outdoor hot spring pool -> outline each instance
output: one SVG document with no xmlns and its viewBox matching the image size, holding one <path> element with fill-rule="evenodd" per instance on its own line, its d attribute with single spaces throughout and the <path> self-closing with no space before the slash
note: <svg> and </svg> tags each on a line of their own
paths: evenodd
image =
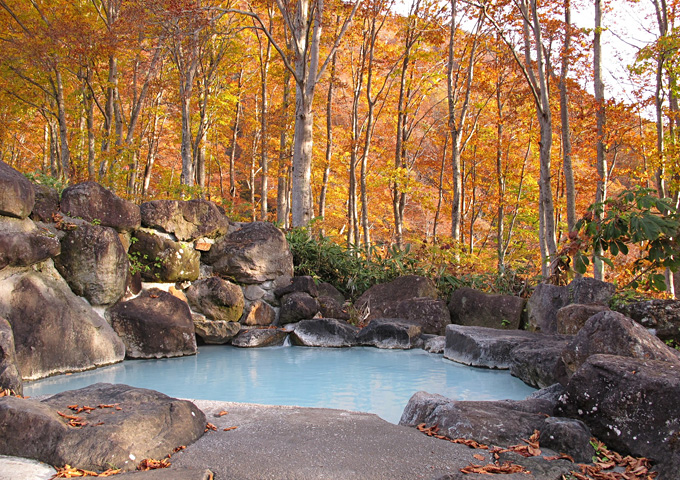
<svg viewBox="0 0 680 480">
<path fill-rule="evenodd" d="M 505 371 L 466 367 L 420 349 L 408 350 L 383 350 L 371 347 L 357 347 L 340 349 L 301 347 L 240 348 L 228 346 L 201 346 L 197 356 L 152 360 L 127 360 L 121 363 L 89 371 L 52 377 L 24 384 L 24 395 L 33 396 L 56 393 L 84 387 L 98 382 L 119 383 L 156 390 L 174 397 L 223 401 L 342 409 L 375 413 L 389 422 L 398 423 L 402 412 L 412 394 L 421 390 L 459 400 L 522 399 L 535 390 Z"/>
</svg>

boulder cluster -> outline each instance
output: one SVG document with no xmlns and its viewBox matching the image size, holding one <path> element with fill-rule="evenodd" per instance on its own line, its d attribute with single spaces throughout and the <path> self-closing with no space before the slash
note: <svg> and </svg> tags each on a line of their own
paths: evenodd
<svg viewBox="0 0 680 480">
<path fill-rule="evenodd" d="M 135 205 L 92 181 L 67 187 L 60 195 L 52 188 L 33 184 L 18 172 L 0 161 L 0 390 L 22 395 L 22 381 L 90 369 L 132 358 L 157 358 L 196 354 L 198 344 L 229 344 L 239 347 L 282 345 L 287 338 L 295 345 L 330 347 L 370 346 L 401 349 L 422 348 L 455 362 L 482 368 L 504 369 L 540 391 L 524 401 L 457 401 L 418 391 L 406 405 L 400 424 L 411 426 L 436 426 L 444 436 L 500 446 L 516 445 L 538 430 L 544 447 L 588 463 L 593 455 L 592 435 L 623 453 L 651 458 L 663 478 L 671 478 L 680 466 L 680 355 L 664 342 L 680 340 L 680 308 L 675 301 L 638 302 L 617 312 L 610 309 L 614 285 L 580 277 L 567 286 L 539 285 L 528 300 L 508 295 L 492 295 L 468 288 L 455 289 L 448 302 L 441 300 L 431 279 L 408 275 L 370 288 L 351 305 L 332 285 L 293 275 L 293 259 L 284 234 L 270 223 L 233 223 L 216 204 L 206 200 L 157 200 Z M 103 471 L 110 462 L 131 470 L 138 458 L 171 454 L 174 447 L 195 441 L 203 432 L 205 417 L 194 405 L 143 389 L 101 384 L 38 401 L 0 395 L 0 439 L 0 454 L 28 457 L 54 464 L 68 463 Z M 75 412 L 86 404 L 87 428 Z"/>
</svg>

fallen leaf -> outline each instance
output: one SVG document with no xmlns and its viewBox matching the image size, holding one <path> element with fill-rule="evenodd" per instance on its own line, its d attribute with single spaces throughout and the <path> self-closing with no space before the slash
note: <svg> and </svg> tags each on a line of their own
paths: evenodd
<svg viewBox="0 0 680 480">
<path fill-rule="evenodd" d="M 485 456 L 480 454 L 474 454 L 473 457 L 478 460 L 480 461 L 484 461 L 485 460 Z"/>
<path fill-rule="evenodd" d="M 183 446 L 179 446 L 173 449 L 173 453 L 176 453 L 187 448 L 185 445 L 181 445 Z"/>
<path fill-rule="evenodd" d="M 233 427 L 228 427 L 223 429 L 223 431 L 229 431 L 234 430 L 238 428 L 238 426 L 231 426 Z"/>
<path fill-rule="evenodd" d="M 221 417 L 228 414 L 228 412 L 223 410 L 218 413 L 214 415 L 216 416 L 214 417 Z"/>
<path fill-rule="evenodd" d="M 205 432 L 208 432 L 210 430 L 216 431 L 217 429 L 217 427 L 211 423 L 208 422 L 206 425 Z"/>
<path fill-rule="evenodd" d="M 167 468 L 171 466 L 170 462 L 167 458 L 162 460 L 149 459 L 145 459 L 141 461 L 139 465 L 137 466 L 137 470 L 142 471 L 147 471 L 156 469 Z"/>
</svg>

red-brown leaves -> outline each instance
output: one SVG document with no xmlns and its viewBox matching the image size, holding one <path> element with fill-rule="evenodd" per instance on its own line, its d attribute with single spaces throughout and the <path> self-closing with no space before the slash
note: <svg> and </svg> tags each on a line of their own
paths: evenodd
<svg viewBox="0 0 680 480">
<path fill-rule="evenodd" d="M 206 425 L 205 432 L 208 432 L 209 430 L 216 431 L 217 429 L 217 427 L 213 424 L 208 422 Z"/>
<path fill-rule="evenodd" d="M 234 430 L 238 428 L 238 426 L 231 426 L 233 427 L 228 427 L 223 429 L 223 431 L 229 431 Z"/>
<path fill-rule="evenodd" d="M 29 397 L 24 397 L 20 395 L 16 394 L 17 393 L 10 389 L 0 389 L 0 397 L 7 397 L 11 396 L 19 398 L 27 398 Z"/>
<path fill-rule="evenodd" d="M 493 464 L 481 465 L 472 464 L 460 470 L 463 473 L 468 474 L 472 473 L 485 474 L 501 474 L 524 473 L 531 473 L 521 466 L 510 462 L 506 462 L 501 465 L 497 462 Z"/>
<path fill-rule="evenodd" d="M 216 416 L 214 417 L 221 417 L 228 414 L 228 412 L 223 410 L 218 413 L 214 415 Z"/>
</svg>

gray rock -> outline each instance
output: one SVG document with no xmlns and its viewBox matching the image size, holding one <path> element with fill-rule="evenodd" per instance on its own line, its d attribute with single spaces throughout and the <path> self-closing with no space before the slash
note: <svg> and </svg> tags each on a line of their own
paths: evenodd
<svg viewBox="0 0 680 480">
<path fill-rule="evenodd" d="M 318 308 L 320 315 L 324 318 L 333 318 L 346 321 L 350 320 L 351 316 L 344 304 L 338 302 L 336 297 L 332 297 L 323 295 L 320 295 L 317 300 L 319 306 Z"/>
<path fill-rule="evenodd" d="M 59 255 L 61 246 L 58 239 L 51 235 L 35 231 L 30 233 L 0 233 L 0 269 L 10 266 L 28 266 L 36 264 L 58 255 Z"/>
<path fill-rule="evenodd" d="M 610 310 L 607 306 L 595 304 L 570 304 L 558 310 L 556 315 L 557 327 L 557 333 L 573 335 L 577 333 L 585 324 L 588 319 L 594 315 L 603 311 Z"/>
<path fill-rule="evenodd" d="M 318 297 L 318 290 L 313 278 L 310 276 L 296 276 L 291 278 L 290 283 L 279 287 L 274 290 L 275 297 L 282 297 L 285 295 L 296 292 L 301 292 L 306 293 L 313 297 Z"/>
<path fill-rule="evenodd" d="M 22 174 L 4 162 L 0 161 L 0 215 L 4 215 L 19 218 L 26 218 L 31 212 L 34 206 L 35 200 L 35 195 L 33 186 L 29 180 Z"/>
<path fill-rule="evenodd" d="M 291 336 L 291 341 L 294 345 L 298 345 L 314 347 L 349 347 L 357 344 L 357 337 L 359 329 L 341 320 L 324 318 L 304 320 L 296 324 Z"/>
<path fill-rule="evenodd" d="M 578 418 L 587 424 L 595 437 L 602 441 L 610 448 L 621 453 L 651 458 L 662 479 L 676 478 L 680 465 L 680 404 L 677 400 L 680 396 L 680 365 L 656 360 L 648 360 L 608 355 L 595 355 L 588 358 L 586 362 L 571 378 L 557 410 L 559 415 Z"/>
<path fill-rule="evenodd" d="M 18 368 L 25 380 L 32 380 L 56 374 L 86 370 L 124 360 L 125 349 L 123 343 L 105 320 L 95 312 L 88 303 L 74 294 L 59 274 L 52 268 L 46 265 L 43 271 L 20 272 L 0 278 L 0 291 L 5 292 L 0 298 L 0 315 L 7 319 L 13 329 Z"/>
<path fill-rule="evenodd" d="M 526 305 L 527 313 L 527 329 L 534 331 L 539 331 L 547 333 L 557 333 L 557 323 L 556 319 L 557 313 L 560 309 L 570 303 L 569 292 L 566 286 L 558 286 L 547 284 L 539 284 L 535 288 Z"/>
<path fill-rule="evenodd" d="M 516 330 L 520 328 L 522 320 L 523 310 L 526 302 L 523 298 L 507 295 L 486 294 L 471 288 L 457 288 L 451 295 L 448 305 L 452 323 L 467 326 L 478 326 L 491 328 Z"/>
<path fill-rule="evenodd" d="M 423 333 L 437 335 L 444 335 L 446 328 L 451 322 L 450 314 L 445 302 L 441 300 L 426 297 L 422 298 L 414 298 L 402 300 L 395 304 L 387 306 L 384 311 L 386 317 L 393 318 L 404 318 L 420 325 Z"/>
<path fill-rule="evenodd" d="M 319 297 L 329 297 L 333 299 L 338 303 L 342 305 L 346 300 L 343 294 L 336 288 L 331 284 L 327 282 L 322 282 L 317 285 L 317 291 Z"/>
<path fill-rule="evenodd" d="M 527 399 L 541 399 L 551 401 L 555 405 L 557 404 L 559 397 L 565 392 L 565 388 L 561 383 L 556 383 L 552 385 L 538 390 L 537 390 L 527 397 Z"/>
<path fill-rule="evenodd" d="M 435 285 L 431 279 L 424 277 L 413 275 L 406 275 L 398 278 L 388 283 L 375 285 L 371 287 L 358 298 L 354 305 L 356 309 L 364 314 L 364 319 L 369 320 L 376 318 L 386 317 L 385 310 L 388 306 L 392 306 L 401 301 L 414 298 L 425 297 L 436 299 L 438 298 L 438 293 Z"/>
<path fill-rule="evenodd" d="M 74 230 L 68 231 L 61 241 L 61 253 L 55 260 L 55 266 L 76 294 L 85 297 L 92 305 L 105 305 L 114 303 L 122 297 L 125 292 L 130 268 L 127 254 L 116 231 L 111 228 L 84 224 Z"/>
<path fill-rule="evenodd" d="M 502 369 L 510 369 L 514 362 L 512 354 L 513 350 L 521 346 L 535 347 L 547 342 L 553 343 L 563 341 L 565 337 L 557 335 L 549 335 L 517 330 L 503 330 L 481 327 L 468 327 L 456 325 L 448 325 L 446 333 L 446 348 L 443 355 L 449 359 L 466 365 Z"/>
<path fill-rule="evenodd" d="M 318 301 L 307 293 L 301 292 L 293 292 L 284 296 L 281 301 L 281 306 L 279 314 L 279 324 L 284 324 L 293 323 L 301 320 L 313 318 L 319 310 L 319 306 Z"/>
<path fill-rule="evenodd" d="M 527 315 L 528 329 L 548 333 L 558 333 L 557 312 L 562 308 L 571 304 L 597 304 L 607 306 L 612 296 L 615 292 L 615 286 L 609 283 L 596 280 L 592 278 L 581 277 L 573 280 L 568 286 L 558 286 L 546 284 L 537 285 L 527 303 Z"/>
<path fill-rule="evenodd" d="M 190 244 L 182 242 L 176 242 L 165 237 L 148 230 L 136 230 L 133 234 L 134 241 L 130 247 L 129 253 L 134 263 L 138 263 L 141 267 L 141 273 L 143 280 L 151 282 L 172 282 L 193 281 L 197 279 L 199 275 L 200 253 L 194 250 Z"/>
<path fill-rule="evenodd" d="M 442 335 L 423 335 L 424 343 L 423 349 L 431 353 L 442 354 L 444 353 L 446 342 L 446 337 Z"/>
<path fill-rule="evenodd" d="M 196 199 L 187 201 L 167 200 L 158 200 L 142 203 L 140 206 L 142 226 L 159 229 L 165 232 L 174 234 L 178 240 L 183 241 L 195 240 L 202 237 L 213 238 L 227 233 L 229 229 L 229 220 L 218 208 L 213 202 L 201 199 Z"/>
<path fill-rule="evenodd" d="M 252 301 L 256 301 L 262 299 L 266 292 L 265 290 L 258 285 L 251 285 L 243 286 L 244 296 L 246 300 Z"/>
<path fill-rule="evenodd" d="M 563 380 L 562 375 L 563 368 L 561 354 L 571 338 L 567 337 L 545 335 L 539 340 L 518 346 L 510 352 L 511 364 L 510 370 L 512 375 L 520 379 L 529 385 L 538 388 L 545 388 Z"/>
<path fill-rule="evenodd" d="M 7 389 L 18 395 L 23 395 L 23 386 L 20 372 L 17 367 L 17 363 L 13 332 L 11 326 L 8 321 L 0 316 L 0 391 Z"/>
<path fill-rule="evenodd" d="M 276 320 L 276 312 L 274 308 L 267 303 L 261 300 L 256 300 L 248 305 L 245 309 L 242 317 L 240 321 L 242 324 L 250 326 L 268 326 L 274 324 Z"/>
<path fill-rule="evenodd" d="M 139 227 L 141 222 L 139 207 L 133 203 L 119 197 L 96 182 L 84 182 L 66 188 L 62 193 L 60 205 L 61 211 L 72 217 L 79 217 L 89 222 L 98 222 L 103 226 L 111 227 L 119 231 L 130 231 Z"/>
<path fill-rule="evenodd" d="M 35 195 L 35 203 L 30 216 L 32 220 L 48 223 L 53 222 L 53 216 L 59 212 L 59 207 L 60 197 L 58 191 L 54 188 L 45 185 L 33 184 Z"/>
<path fill-rule="evenodd" d="M 373 318 L 368 325 L 361 330 L 357 338 L 357 343 L 361 345 L 365 345 L 388 349 L 409 349 L 417 346 L 422 330 L 421 326 L 405 319 Z"/>
<path fill-rule="evenodd" d="M 550 417 L 545 419 L 544 425 L 540 433 L 540 443 L 541 447 L 549 448 L 560 453 L 569 453 L 577 463 L 590 463 L 595 453 L 594 449 L 590 443 L 592 436 L 590 429 L 580 420 L 557 417 Z"/>
<path fill-rule="evenodd" d="M 523 466 L 531 474 L 519 474 L 519 479 L 531 479 L 532 477 L 537 480 L 562 480 L 569 477 L 570 471 L 579 471 L 579 467 L 572 462 L 564 459 L 548 460 L 544 456 L 524 457 L 518 453 L 510 451 L 499 454 L 499 463 L 510 462 Z M 501 479 L 506 480 L 507 475 L 502 475 Z M 473 480 L 467 478 L 463 480 Z M 543 439 L 543 435 L 541 435 L 541 440 Z M 542 443 L 540 448 L 543 449 Z M 553 452 L 545 452 L 550 454 Z"/>
<path fill-rule="evenodd" d="M 535 430 L 542 430 L 546 416 L 552 415 L 552 405 L 548 402 L 540 400 L 474 402 L 470 401 L 455 401 L 440 395 L 417 391 L 410 399 L 398 424 L 414 427 L 424 422 L 427 426 L 439 425 L 441 433 L 453 439 L 460 438 L 472 439 L 480 443 L 506 447 L 522 443 L 522 439 L 528 439 Z"/>
<path fill-rule="evenodd" d="M 621 306 L 618 310 L 625 315 L 651 330 L 663 341 L 667 341 L 671 340 L 680 346 L 680 300 L 650 300 L 648 301 L 635 302 Z"/>
<path fill-rule="evenodd" d="M 127 471 L 134 470 L 142 459 L 149 458 L 160 459 L 172 453 L 175 447 L 192 443 L 203 435 L 206 423 L 205 415 L 189 401 L 173 399 L 159 392 L 122 385 L 100 384 L 61 393 L 40 402 L 34 400 L 11 397 L 0 398 L 0 437 L 7 441 L 0 442 L 0 453 L 31 458 L 55 465 L 68 465 L 89 470 L 105 470 L 114 466 Z M 79 416 L 86 425 L 79 427 L 68 426 L 68 420 L 57 412 Z M 86 414 L 76 413 L 67 407 L 71 405 L 88 406 L 95 408 Z M 101 408 L 105 405 L 115 405 L 111 407 Z"/>
<path fill-rule="evenodd" d="M 616 289 L 615 285 L 610 283 L 597 280 L 593 278 L 585 277 L 580 277 L 574 279 L 567 287 L 569 298 L 569 303 L 576 304 L 596 304 L 608 306 Z"/>
<path fill-rule="evenodd" d="M 189 304 L 194 310 L 203 314 L 210 319 L 215 320 L 220 320 L 232 322 L 238 322 L 243 314 L 245 302 L 242 289 L 238 286 L 228 281 L 218 277 L 209 277 L 209 278 L 197 280 L 186 290 L 186 294 Z"/>
<path fill-rule="evenodd" d="M 152 288 L 143 292 L 137 297 L 130 300 L 118 302 L 107 310 L 107 315 L 114 330 L 125 342 L 127 358 L 157 358 L 193 355 L 197 352 L 194 325 L 188 305 L 183 301 L 169 293 L 156 288 Z"/>
<path fill-rule="evenodd" d="M 680 358 L 674 350 L 665 345 L 662 341 L 632 320 L 619 313 L 610 311 L 604 311 L 590 318 L 585 325 L 563 351 L 561 356 L 569 375 L 577 371 L 592 354 L 609 354 L 644 359 L 660 360 L 680 365 Z"/>
<path fill-rule="evenodd" d="M 284 234 L 272 224 L 261 222 L 254 222 L 243 226 L 238 230 L 217 239 L 211 250 L 204 255 L 203 260 L 206 264 L 211 265 L 216 273 L 226 278 L 230 278 L 240 283 L 249 284 L 254 284 L 276 279 L 282 276 L 293 277 L 293 258 Z"/>
<path fill-rule="evenodd" d="M 215 320 L 198 320 L 194 318 L 193 321 L 196 335 L 206 344 L 226 344 L 235 336 L 239 333 L 241 326 L 238 322 Z"/>
<path fill-rule="evenodd" d="M 240 333 L 233 338 L 231 344 L 234 346 L 246 348 L 252 348 L 283 345 L 283 344 L 289 333 L 283 330 L 274 328 L 268 328 L 262 329 L 258 328 L 241 330 Z"/>
</svg>

